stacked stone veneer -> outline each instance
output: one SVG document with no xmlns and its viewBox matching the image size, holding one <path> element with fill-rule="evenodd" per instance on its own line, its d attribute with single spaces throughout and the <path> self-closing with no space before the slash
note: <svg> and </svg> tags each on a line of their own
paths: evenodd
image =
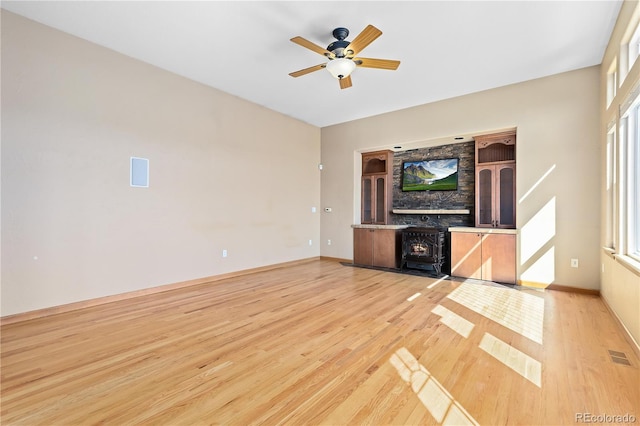
<svg viewBox="0 0 640 426">
<path fill-rule="evenodd" d="M 458 214 L 439 214 L 419 215 L 391 214 L 391 223 L 425 227 L 433 227 L 445 230 L 451 226 L 474 226 L 475 182 L 475 142 L 465 142 L 453 144 L 394 153 L 393 186 L 393 209 L 416 210 L 452 210 L 467 209 L 471 213 L 462 215 Z M 417 191 L 403 192 L 401 183 L 403 170 L 402 166 L 404 161 L 418 161 L 434 159 L 446 159 L 449 158 L 458 158 L 458 189 L 454 191 Z"/>
</svg>

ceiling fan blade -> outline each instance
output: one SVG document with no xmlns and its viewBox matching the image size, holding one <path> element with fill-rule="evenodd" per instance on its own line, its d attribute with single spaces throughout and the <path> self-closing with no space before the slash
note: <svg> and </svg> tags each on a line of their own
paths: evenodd
<svg viewBox="0 0 640 426">
<path fill-rule="evenodd" d="M 326 64 L 322 63 L 324 64 L 321 64 L 310 67 L 296 71 L 294 72 L 288 74 L 293 77 L 297 77 L 322 69 L 326 67 Z"/>
<path fill-rule="evenodd" d="M 359 57 L 353 59 L 357 66 L 361 67 L 372 68 L 384 69 L 389 70 L 396 70 L 400 64 L 400 61 L 394 60 L 383 59 L 367 58 L 363 58 Z"/>
<path fill-rule="evenodd" d="M 314 43 L 299 36 L 297 36 L 289 40 L 301 46 L 311 50 L 321 55 L 329 57 L 333 57 L 335 55 L 326 49 Z"/>
<path fill-rule="evenodd" d="M 341 89 L 345 89 L 351 87 L 352 85 L 352 83 L 351 76 L 348 76 L 341 79 L 339 79 L 340 87 Z"/>
<path fill-rule="evenodd" d="M 378 29 L 372 25 L 368 25 L 361 33 L 357 35 L 351 43 L 346 47 L 345 51 L 350 51 L 348 56 L 353 56 L 361 51 L 382 34 L 382 32 Z"/>
</svg>

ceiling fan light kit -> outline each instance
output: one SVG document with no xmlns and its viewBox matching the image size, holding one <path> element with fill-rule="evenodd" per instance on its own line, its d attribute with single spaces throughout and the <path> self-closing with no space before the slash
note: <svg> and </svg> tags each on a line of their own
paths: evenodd
<svg viewBox="0 0 640 426">
<path fill-rule="evenodd" d="M 356 67 L 356 64 L 353 60 L 345 58 L 337 58 L 329 61 L 326 65 L 326 69 L 336 78 L 341 79 L 349 76 Z"/>
<path fill-rule="evenodd" d="M 348 29 L 341 27 L 336 28 L 332 33 L 337 40 L 328 45 L 325 49 L 299 36 L 292 38 L 291 41 L 326 57 L 330 60 L 326 63 L 317 65 L 290 73 L 289 75 L 293 77 L 297 77 L 325 68 L 336 78 L 339 80 L 341 90 L 352 86 L 350 74 L 357 66 L 361 67 L 394 70 L 398 68 L 400 61 L 383 59 L 360 58 L 354 57 L 362 50 L 382 34 L 380 30 L 369 24 L 352 42 L 345 40 L 349 33 Z"/>
</svg>

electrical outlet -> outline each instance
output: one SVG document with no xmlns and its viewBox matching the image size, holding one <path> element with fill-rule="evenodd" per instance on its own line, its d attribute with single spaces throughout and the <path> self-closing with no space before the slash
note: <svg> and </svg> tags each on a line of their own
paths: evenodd
<svg viewBox="0 0 640 426">
<path fill-rule="evenodd" d="M 316 213 L 316 207 L 311 207 L 311 211 L 312 213 Z"/>
<path fill-rule="evenodd" d="M 312 241 L 310 238 L 308 242 L 309 246 L 312 246 Z"/>
<path fill-rule="evenodd" d="M 329 238 L 327 241 L 327 245 L 331 245 L 331 241 Z"/>
<path fill-rule="evenodd" d="M 222 252 L 222 257 L 225 258 L 227 257 L 228 253 L 226 249 L 223 249 Z"/>
<path fill-rule="evenodd" d="M 580 267 L 579 266 L 579 262 L 578 259 L 571 259 L 571 267 L 576 268 Z"/>
</svg>

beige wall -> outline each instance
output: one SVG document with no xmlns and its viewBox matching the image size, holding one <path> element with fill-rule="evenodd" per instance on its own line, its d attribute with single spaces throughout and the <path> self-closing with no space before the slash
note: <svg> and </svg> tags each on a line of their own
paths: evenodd
<svg viewBox="0 0 640 426">
<path fill-rule="evenodd" d="M 606 161 L 607 130 L 610 124 L 617 125 L 619 116 L 619 108 L 630 94 L 631 90 L 640 82 L 640 60 L 636 62 L 624 78 L 618 79 L 621 83 L 616 95 L 608 107 L 606 100 L 607 84 L 607 75 L 610 64 L 615 63 L 619 72 L 626 68 L 624 59 L 621 63 L 621 45 L 627 43 L 633 30 L 640 21 L 640 4 L 636 1 L 625 1 L 622 6 L 613 32 L 604 56 L 600 78 L 601 98 L 601 130 L 600 135 L 601 157 L 601 191 L 603 200 L 607 199 L 607 188 Z M 640 350 L 640 265 L 632 263 L 632 259 L 621 256 L 619 247 L 616 254 L 608 250 L 601 250 L 602 274 L 601 295 L 635 341 L 636 345 Z M 606 203 L 602 202 L 602 222 L 601 247 L 608 246 L 606 231 L 608 218 L 606 214 Z"/>
<path fill-rule="evenodd" d="M 439 145 L 452 136 L 518 127 L 518 276 L 523 280 L 593 289 L 600 286 L 600 197 L 601 145 L 599 122 L 600 67 L 593 67 L 333 126 L 321 130 L 215 90 L 2 11 L 2 316 L 19 312 L 318 255 L 352 259 L 352 223 L 359 221 L 359 152 L 398 145 Z M 607 273 L 602 276 L 603 293 L 622 316 L 629 316 L 638 299 L 637 281 L 614 262 L 605 263 Z M 128 160 L 131 155 L 150 158 L 150 189 L 128 187 Z M 610 290 L 614 275 L 629 284 Z M 569 267 L 571 257 L 580 259 L 579 269 Z M 221 249 L 229 250 L 229 258 L 221 258 Z M 331 206 L 332 213 L 319 212 Z"/>
<path fill-rule="evenodd" d="M 443 144 L 442 139 L 461 135 L 471 135 L 498 129 L 517 127 L 517 226 L 520 231 L 518 249 L 518 278 L 525 281 L 598 290 L 600 283 L 600 194 L 598 190 L 600 173 L 599 128 L 599 67 L 597 66 L 482 92 L 333 126 L 322 129 L 322 207 L 332 207 L 332 213 L 322 213 L 321 234 L 323 255 L 351 259 L 353 249 L 351 224 L 359 221 L 360 208 L 359 151 L 412 144 L 423 140 L 425 146 Z M 579 259 L 579 269 L 569 267 L 571 258 Z"/>
<path fill-rule="evenodd" d="M 2 15 L 2 316 L 88 299 L 319 255 L 320 214 L 311 211 L 320 204 L 320 132 L 317 128 L 4 11 Z M 150 189 L 129 187 L 129 156 L 141 156 L 150 159 Z M 223 260 L 221 250 L 228 249 L 229 257 Z"/>
</svg>

